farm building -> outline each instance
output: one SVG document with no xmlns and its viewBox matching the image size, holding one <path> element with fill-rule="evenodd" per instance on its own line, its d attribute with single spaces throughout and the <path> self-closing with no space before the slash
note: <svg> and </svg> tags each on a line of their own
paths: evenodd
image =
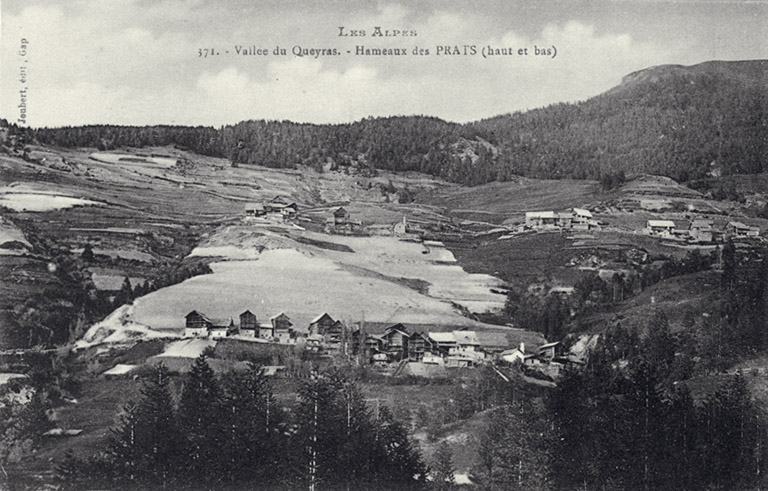
<svg viewBox="0 0 768 491">
<path fill-rule="evenodd" d="M 275 330 L 273 325 L 270 321 L 270 323 L 263 323 L 259 324 L 258 335 L 260 339 L 268 340 L 272 340 L 274 338 Z"/>
<path fill-rule="evenodd" d="M 663 237 L 670 237 L 674 234 L 676 226 L 674 222 L 670 220 L 648 220 L 645 230 L 647 234 L 652 235 Z"/>
<path fill-rule="evenodd" d="M 525 217 L 525 227 L 536 229 L 547 229 L 556 228 L 580 230 L 588 230 L 598 228 L 598 222 L 594 220 L 590 211 L 580 208 L 572 208 L 564 212 L 544 211 L 530 212 L 526 212 Z"/>
<path fill-rule="evenodd" d="M 525 226 L 528 227 L 537 229 L 546 228 L 553 228 L 557 226 L 559 216 L 553 211 L 542 211 L 540 212 L 526 212 L 525 217 Z"/>
<path fill-rule="evenodd" d="M 281 212 L 282 209 L 287 206 L 292 204 L 296 205 L 289 198 L 282 196 L 278 195 L 263 204 L 266 212 Z"/>
<path fill-rule="evenodd" d="M 335 226 L 343 226 L 348 224 L 350 216 L 348 211 L 342 207 L 339 207 L 332 210 L 328 219 L 329 223 L 331 223 Z"/>
<path fill-rule="evenodd" d="M 186 321 L 184 335 L 186 337 L 222 337 L 227 336 L 233 333 L 235 329 L 234 322 L 231 318 L 225 319 L 214 319 L 194 310 L 185 316 Z"/>
<path fill-rule="evenodd" d="M 323 337 L 318 334 L 311 334 L 306 338 L 305 350 L 313 352 L 318 352 L 322 350 L 323 346 Z"/>
<path fill-rule="evenodd" d="M 592 213 L 588 210 L 580 208 L 573 208 L 570 210 L 571 220 L 570 228 L 577 230 L 589 230 L 597 227 L 597 222 L 593 218 Z"/>
<path fill-rule="evenodd" d="M 282 208 L 281 211 L 282 217 L 285 219 L 291 219 L 295 218 L 298 212 L 298 208 L 296 203 L 290 203 Z"/>
<path fill-rule="evenodd" d="M 543 359 L 550 361 L 554 359 L 558 356 L 562 354 L 562 347 L 560 342 L 551 342 L 553 343 L 548 343 L 539 347 L 539 356 Z"/>
<path fill-rule="evenodd" d="M 507 350 L 501 353 L 501 359 L 506 362 L 512 364 L 518 362 L 523 363 L 527 355 L 529 355 L 525 350 L 525 344 L 521 343 L 519 347 L 513 349 Z"/>
<path fill-rule="evenodd" d="M 236 329 L 232 318 L 228 318 L 226 319 L 214 319 L 212 326 L 208 330 L 208 338 L 218 338 L 230 336 L 236 332 Z"/>
<path fill-rule="evenodd" d="M 326 313 L 325 312 L 311 321 L 309 327 L 309 335 L 319 334 L 320 336 L 325 335 L 326 331 L 336 322 L 331 316 Z"/>
<path fill-rule="evenodd" d="M 248 217 L 257 217 L 266 215 L 266 211 L 264 205 L 257 203 L 248 203 L 245 208 L 245 215 Z"/>
<path fill-rule="evenodd" d="M 387 328 L 381 337 L 384 343 L 384 348 L 391 357 L 398 360 L 406 356 L 408 352 L 408 344 L 410 336 L 403 324 L 397 324 Z"/>
<path fill-rule="evenodd" d="M 452 354 L 469 354 L 470 356 L 478 352 L 480 344 L 477 338 L 475 331 L 453 331 L 452 333 L 456 342 L 456 346 L 454 349 Z"/>
<path fill-rule="evenodd" d="M 292 327 L 293 325 L 290 321 L 289 317 L 284 313 L 281 313 L 274 316 L 270 319 L 273 330 L 273 337 L 277 339 L 281 343 L 289 343 L 296 338 L 296 332 Z"/>
<path fill-rule="evenodd" d="M 408 341 L 408 356 L 410 360 L 417 361 L 422 361 L 426 356 L 432 352 L 432 342 L 428 336 L 421 332 L 414 332 L 410 337 Z"/>
<path fill-rule="evenodd" d="M 379 336 L 367 334 L 364 342 L 366 350 L 372 353 L 380 352 L 382 349 L 384 343 L 382 338 Z"/>
<path fill-rule="evenodd" d="M 356 351 L 357 343 L 359 339 L 359 330 L 355 330 L 349 331 L 345 325 L 340 321 L 336 320 L 324 331 L 323 340 L 326 348 L 330 350 L 339 350 L 343 348 L 342 344 L 345 342 L 345 332 L 348 336 L 346 341 L 352 348 L 352 352 Z"/>
<path fill-rule="evenodd" d="M 726 224 L 724 231 L 726 237 L 739 238 L 754 237 L 758 237 L 760 233 L 759 227 L 752 227 L 740 222 L 736 221 L 731 221 Z"/>
<path fill-rule="evenodd" d="M 393 228 L 394 235 L 398 236 L 402 236 L 407 234 L 408 232 L 408 227 L 407 223 L 406 218 L 407 217 L 403 216 L 402 221 L 395 224 Z"/>
<path fill-rule="evenodd" d="M 239 315 L 240 322 L 239 325 L 239 334 L 243 336 L 253 338 L 257 337 L 258 332 L 259 328 L 256 316 L 248 309 Z"/>
<path fill-rule="evenodd" d="M 455 338 L 451 332 L 429 332 L 428 336 L 432 344 L 434 353 L 444 355 L 448 355 L 457 345 Z"/>
<path fill-rule="evenodd" d="M 689 226 L 688 233 L 692 240 L 699 242 L 711 242 L 714 238 L 714 232 L 713 223 L 711 220 L 701 219 L 694 219 Z"/>
</svg>

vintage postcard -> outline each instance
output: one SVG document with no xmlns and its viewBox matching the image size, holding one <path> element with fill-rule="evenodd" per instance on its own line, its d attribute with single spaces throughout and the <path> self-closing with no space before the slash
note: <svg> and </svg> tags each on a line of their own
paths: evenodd
<svg viewBox="0 0 768 491">
<path fill-rule="evenodd" d="M 356 490 L 360 489 L 611 490 L 764 489 L 768 478 L 768 2 L 760 0 L 534 0 L 503 1 L 3 0 L 0 14 L 0 489 Z"/>
</svg>

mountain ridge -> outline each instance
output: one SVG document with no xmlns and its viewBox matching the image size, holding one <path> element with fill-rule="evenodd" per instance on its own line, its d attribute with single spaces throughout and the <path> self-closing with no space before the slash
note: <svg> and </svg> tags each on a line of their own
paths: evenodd
<svg viewBox="0 0 768 491">
<path fill-rule="evenodd" d="M 724 174 L 750 174 L 768 171 L 768 160 L 764 158 L 768 144 L 768 60 L 710 61 L 691 66 L 659 65 L 627 74 L 619 85 L 583 102 L 555 104 L 525 112 L 501 115 L 464 125 L 426 116 L 398 116 L 364 119 L 353 123 L 321 125 L 280 121 L 249 120 L 219 128 L 170 126 L 130 127 L 106 125 L 27 130 L 28 139 L 66 147 L 97 147 L 103 150 L 118 148 L 176 144 L 204 155 L 230 158 L 233 164 L 254 164 L 280 168 L 309 165 L 319 169 L 330 164 L 332 168 L 352 167 L 398 171 L 418 171 L 468 185 L 510 180 L 515 177 L 597 179 L 615 173 L 650 173 L 663 175 L 683 182 L 706 177 L 714 166 Z"/>
</svg>

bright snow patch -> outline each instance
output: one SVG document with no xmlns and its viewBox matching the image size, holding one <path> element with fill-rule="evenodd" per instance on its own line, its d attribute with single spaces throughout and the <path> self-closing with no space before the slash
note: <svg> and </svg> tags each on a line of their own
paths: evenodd
<svg viewBox="0 0 768 491">
<path fill-rule="evenodd" d="M 109 370 L 105 371 L 102 375 L 124 375 L 128 373 L 137 367 L 137 365 L 123 364 L 118 364 Z"/>
<path fill-rule="evenodd" d="M 79 198 L 38 193 L 6 193 L 0 195 L 0 206 L 4 206 L 16 211 L 41 212 L 89 205 L 102 207 L 103 203 Z"/>
<path fill-rule="evenodd" d="M 132 305 L 123 305 L 117 309 L 102 321 L 92 326 L 85 334 L 82 339 L 78 340 L 75 344 L 75 349 L 82 349 L 101 344 L 110 343 L 124 343 L 139 339 L 145 339 L 171 337 L 177 337 L 176 333 L 159 332 L 150 328 L 145 325 L 134 322 L 131 318 L 134 306 Z"/>
</svg>

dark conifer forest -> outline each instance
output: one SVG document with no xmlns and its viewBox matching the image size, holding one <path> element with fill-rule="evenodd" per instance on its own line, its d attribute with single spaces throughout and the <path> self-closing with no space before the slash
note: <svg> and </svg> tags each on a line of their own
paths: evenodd
<svg viewBox="0 0 768 491">
<path fill-rule="evenodd" d="M 173 144 L 200 154 L 230 159 L 233 165 L 248 164 L 279 168 L 294 168 L 302 164 L 319 168 L 326 164 L 403 171 L 418 171 L 468 185 L 510 180 L 514 174 L 538 178 L 602 179 L 620 172 L 661 174 L 682 182 L 700 179 L 715 171 L 720 174 L 745 174 L 765 172 L 768 162 L 764 157 L 768 148 L 768 61 L 750 62 L 709 62 L 689 67 L 671 65 L 649 68 L 626 76 L 621 84 L 607 92 L 580 103 L 554 105 L 522 113 L 504 115 L 463 125 L 423 116 L 368 118 L 354 123 L 334 125 L 299 124 L 287 121 L 250 120 L 219 128 L 172 126 L 131 127 L 103 125 L 33 130 L 29 136 L 41 143 L 67 147 L 94 147 L 104 150 Z"/>
</svg>

